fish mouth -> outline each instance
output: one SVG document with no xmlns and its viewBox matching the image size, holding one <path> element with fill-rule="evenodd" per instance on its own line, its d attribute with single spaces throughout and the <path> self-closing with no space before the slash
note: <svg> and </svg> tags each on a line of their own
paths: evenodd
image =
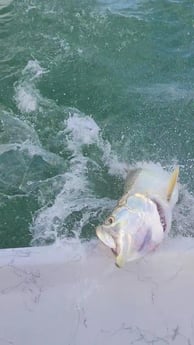
<svg viewBox="0 0 194 345">
<path fill-rule="evenodd" d="M 109 233 L 100 226 L 99 225 L 96 230 L 97 237 L 102 241 L 102 243 L 109 247 L 112 251 L 115 256 L 115 262 L 116 266 L 120 268 L 120 267 L 124 266 L 124 265 L 127 260 L 132 241 L 128 234 L 122 233 L 120 233 L 120 236 L 116 237 Z"/>
<path fill-rule="evenodd" d="M 152 200 L 156 206 L 160 219 L 161 224 L 163 229 L 163 232 L 165 232 L 167 227 L 167 223 L 164 209 L 162 206 L 157 200 L 153 199 Z"/>
<path fill-rule="evenodd" d="M 110 248 L 115 256 L 115 257 L 119 256 L 121 248 L 120 249 L 120 245 L 115 237 L 111 234 L 107 232 L 99 226 L 96 230 L 96 234 L 97 236 L 103 244 Z"/>
<path fill-rule="evenodd" d="M 97 237 L 101 240 L 101 242 L 110 248 L 111 248 L 114 254 L 117 255 L 117 247 L 115 239 L 114 240 L 113 236 L 103 229 L 102 228 L 100 225 L 98 228 L 97 226 L 96 233 Z"/>
</svg>

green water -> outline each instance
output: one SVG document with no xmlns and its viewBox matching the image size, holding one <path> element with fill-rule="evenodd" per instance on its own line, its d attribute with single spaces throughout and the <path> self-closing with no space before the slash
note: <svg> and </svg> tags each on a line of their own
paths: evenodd
<svg viewBox="0 0 194 345">
<path fill-rule="evenodd" d="M 138 161 L 160 162 L 164 167 L 171 168 L 173 164 L 179 164 L 181 168 L 181 183 L 184 185 L 175 218 L 175 233 L 191 234 L 194 217 L 193 199 L 194 151 L 194 8 L 193 1 L 100 0 L 96 1 L 66 0 L 42 1 L 28 0 L 12 1 L 0 0 L 0 220 L 0 248 L 47 244 L 59 239 L 71 236 L 90 238 L 95 235 L 95 227 L 109 211 L 122 192 L 126 164 L 134 164 Z"/>
</svg>

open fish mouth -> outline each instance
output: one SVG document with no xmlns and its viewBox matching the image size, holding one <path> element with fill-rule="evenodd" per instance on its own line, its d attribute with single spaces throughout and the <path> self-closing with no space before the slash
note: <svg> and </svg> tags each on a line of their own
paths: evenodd
<svg viewBox="0 0 194 345">
<path fill-rule="evenodd" d="M 123 232 L 117 237 L 115 237 L 110 233 L 107 232 L 100 226 L 96 228 L 96 233 L 98 237 L 104 244 L 110 248 L 115 256 L 115 263 L 117 267 L 122 267 L 125 263 L 127 260 L 131 246 L 132 240 L 130 235 Z"/>
<path fill-rule="evenodd" d="M 120 246 L 118 242 L 114 236 L 109 233 L 105 231 L 99 226 L 98 228 L 97 226 L 96 233 L 97 237 L 100 239 L 103 244 L 110 248 L 115 256 L 118 256 L 120 253 Z"/>
<path fill-rule="evenodd" d="M 154 199 L 152 199 L 152 200 L 156 206 L 157 208 L 157 209 L 160 219 L 161 224 L 163 228 L 164 233 L 165 232 L 167 227 L 167 223 L 164 209 L 160 203 Z"/>
</svg>

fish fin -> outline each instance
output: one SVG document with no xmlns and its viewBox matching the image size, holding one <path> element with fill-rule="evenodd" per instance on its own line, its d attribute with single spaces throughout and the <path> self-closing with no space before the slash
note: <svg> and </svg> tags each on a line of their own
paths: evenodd
<svg viewBox="0 0 194 345">
<path fill-rule="evenodd" d="M 132 169 L 128 171 L 125 184 L 124 188 L 124 192 L 127 193 L 131 188 L 135 182 L 135 181 L 142 170 L 141 168 L 135 168 L 137 169 Z"/>
<path fill-rule="evenodd" d="M 177 183 L 179 172 L 179 167 L 177 167 L 173 172 L 170 178 L 170 179 L 167 190 L 167 201 L 170 201 L 172 195 L 175 187 Z"/>
</svg>

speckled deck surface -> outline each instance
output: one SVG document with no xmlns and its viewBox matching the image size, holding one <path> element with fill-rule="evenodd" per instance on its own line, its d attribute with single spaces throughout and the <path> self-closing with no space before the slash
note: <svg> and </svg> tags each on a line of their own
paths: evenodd
<svg viewBox="0 0 194 345">
<path fill-rule="evenodd" d="M 119 269 L 114 266 L 114 261 L 111 253 L 94 242 L 86 245 L 71 242 L 58 246 L 3 250 L 0 251 L 0 345 L 54 345 L 80 345 L 85 344 L 98 345 L 163 344 L 189 345 L 194 343 L 194 306 L 193 302 L 194 280 L 194 239 L 177 238 L 168 241 L 155 253 L 138 262 L 129 263 L 123 269 Z"/>
</svg>

